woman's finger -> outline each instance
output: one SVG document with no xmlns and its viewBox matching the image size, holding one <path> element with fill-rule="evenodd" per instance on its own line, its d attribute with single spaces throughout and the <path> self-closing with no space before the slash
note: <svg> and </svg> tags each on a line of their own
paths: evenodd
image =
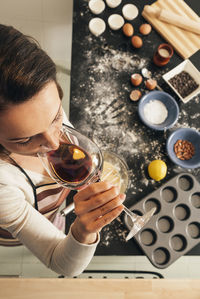
<svg viewBox="0 0 200 299">
<path fill-rule="evenodd" d="M 98 194 L 89 198 L 89 199 L 84 201 L 80 201 L 76 199 L 74 200 L 75 206 L 75 211 L 76 215 L 81 216 L 79 215 L 85 214 L 100 207 L 104 206 L 104 205 L 118 196 L 120 191 L 118 187 L 112 187 L 112 188 L 104 192 Z"/>
<path fill-rule="evenodd" d="M 120 194 L 120 195 L 116 197 L 112 200 L 100 207 L 94 210 L 89 213 L 90 221 L 93 221 L 103 216 L 119 206 L 124 202 L 126 196 L 124 195 L 126 194 Z"/>
<path fill-rule="evenodd" d="M 76 218 L 76 222 L 78 222 L 82 228 L 83 231 L 88 234 L 92 233 L 96 233 L 100 231 L 101 229 L 112 221 L 117 217 L 119 216 L 122 211 L 123 211 L 124 207 L 122 204 L 121 204 L 116 207 L 102 216 L 100 218 L 100 213 L 97 215 L 96 213 L 95 217 L 92 214 L 92 218 L 91 217 L 90 213 L 86 214 Z M 92 219 L 93 218 L 94 218 L 96 219 Z"/>
<path fill-rule="evenodd" d="M 117 207 L 113 209 L 113 210 L 106 214 L 101 217 L 100 217 L 95 221 L 94 226 L 94 230 L 92 230 L 96 232 L 99 231 L 105 226 L 111 222 L 117 217 L 120 215 L 124 208 L 124 207 L 125 206 L 121 205 Z"/>
<path fill-rule="evenodd" d="M 82 201 L 86 200 L 91 197 L 96 195 L 97 194 L 105 191 L 108 190 L 114 186 L 110 183 L 105 181 L 106 182 L 98 182 L 90 185 L 84 189 L 80 191 L 74 196 L 74 200 L 77 201 Z"/>
</svg>

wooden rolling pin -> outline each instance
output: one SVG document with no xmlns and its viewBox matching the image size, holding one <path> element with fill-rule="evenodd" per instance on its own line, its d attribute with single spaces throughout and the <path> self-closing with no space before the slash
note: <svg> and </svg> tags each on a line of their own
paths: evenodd
<svg viewBox="0 0 200 299">
<path fill-rule="evenodd" d="M 184 16 L 179 15 L 167 10 L 154 7 L 153 7 L 149 5 L 145 5 L 144 8 L 144 12 L 150 16 L 155 17 L 156 17 L 160 20 L 174 25 L 183 29 L 193 32 L 197 34 L 200 34 L 200 22 L 194 21 Z"/>
</svg>

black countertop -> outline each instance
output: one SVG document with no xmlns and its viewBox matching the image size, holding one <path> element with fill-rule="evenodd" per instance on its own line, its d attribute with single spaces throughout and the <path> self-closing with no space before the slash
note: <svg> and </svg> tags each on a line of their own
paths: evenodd
<svg viewBox="0 0 200 299">
<path fill-rule="evenodd" d="M 191 127 L 199 130 L 200 110 L 199 106 L 200 96 L 194 98 L 186 104 L 182 103 L 162 79 L 162 75 L 184 60 L 175 53 L 170 61 L 165 67 L 159 68 L 152 63 L 153 54 L 158 45 L 164 41 L 160 35 L 153 29 L 149 36 L 143 36 L 143 47 L 139 49 L 133 49 L 129 39 L 124 36 L 121 30 L 115 31 L 110 30 L 108 26 L 105 32 L 98 38 L 89 33 L 88 24 L 91 18 L 95 16 L 88 10 L 88 0 L 74 0 L 73 28 L 71 83 L 70 120 L 76 128 L 96 142 L 103 150 L 111 150 L 124 158 L 130 170 L 130 177 L 131 183 L 127 193 L 126 205 L 130 206 L 140 200 L 179 173 L 188 171 L 173 164 L 168 158 L 165 147 L 167 136 L 176 129 L 180 127 Z M 147 67 L 152 73 L 162 88 L 176 99 L 180 109 L 180 114 L 177 124 L 171 129 L 164 133 L 150 130 L 138 120 L 137 103 L 130 102 L 129 95 L 132 88 L 130 81 L 131 74 L 141 71 L 141 67 Z M 123 214 L 109 226 L 104 228 L 101 234 L 101 240 L 95 255 L 140 255 L 144 254 L 133 239 L 126 243 L 123 236 L 128 234 L 123 222 Z M 168 167 L 167 177 L 158 183 L 148 178 L 147 166 L 153 159 L 163 159 Z M 146 20 L 140 15 L 145 4 L 151 4 L 155 1 L 135 0 L 134 4 L 139 8 L 139 16 L 131 22 L 135 29 L 135 34 L 140 36 L 139 27 Z M 111 13 L 121 13 L 122 6 L 131 1 L 123 0 L 121 5 L 114 9 L 108 8 L 98 16 L 106 20 Z M 195 0 L 188 0 L 187 3 L 199 14 L 200 4 Z M 200 68 L 200 51 L 190 59 Z M 187 254 L 194 255 L 200 255 L 200 245 L 198 245 Z M 190 171 L 200 182 L 200 168 Z M 142 82 L 140 90 L 144 94 L 148 92 Z M 72 212 L 68 217 L 68 224 L 74 217 Z"/>
</svg>

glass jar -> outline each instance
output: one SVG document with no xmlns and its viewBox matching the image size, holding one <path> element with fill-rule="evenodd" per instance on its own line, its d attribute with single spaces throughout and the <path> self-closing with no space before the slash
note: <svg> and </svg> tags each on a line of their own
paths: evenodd
<svg viewBox="0 0 200 299">
<path fill-rule="evenodd" d="M 153 61 L 155 65 L 159 66 L 163 66 L 167 64 L 171 58 L 173 54 L 173 49 L 171 45 L 164 43 L 163 43 L 159 45 L 153 57 Z"/>
</svg>

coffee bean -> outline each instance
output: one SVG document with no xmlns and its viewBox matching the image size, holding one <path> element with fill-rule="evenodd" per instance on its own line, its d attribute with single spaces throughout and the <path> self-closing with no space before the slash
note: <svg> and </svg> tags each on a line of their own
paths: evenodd
<svg viewBox="0 0 200 299">
<path fill-rule="evenodd" d="M 191 76 L 188 72 L 184 71 L 181 72 L 170 79 L 169 82 L 178 92 L 184 99 L 186 97 L 199 87 L 199 86 L 196 82 Z"/>
</svg>

